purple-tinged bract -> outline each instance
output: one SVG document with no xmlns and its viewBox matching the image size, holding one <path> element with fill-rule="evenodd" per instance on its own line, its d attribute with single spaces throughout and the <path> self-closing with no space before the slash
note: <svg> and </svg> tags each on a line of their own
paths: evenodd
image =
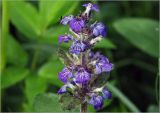
<svg viewBox="0 0 160 113">
<path fill-rule="evenodd" d="M 67 85 L 62 86 L 59 90 L 58 93 L 58 94 L 62 94 L 66 92 Z"/>
</svg>

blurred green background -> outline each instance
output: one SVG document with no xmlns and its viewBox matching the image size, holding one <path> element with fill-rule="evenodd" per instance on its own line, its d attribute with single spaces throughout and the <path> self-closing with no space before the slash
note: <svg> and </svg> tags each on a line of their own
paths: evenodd
<svg viewBox="0 0 160 113">
<path fill-rule="evenodd" d="M 1 40 L 1 60 L 0 64 L 1 76 L 1 111 L 5 112 L 46 111 L 60 111 L 57 103 L 58 99 L 57 94 L 58 89 L 64 84 L 58 80 L 57 73 L 62 70 L 63 65 L 58 58 L 57 53 L 57 49 L 59 48 L 58 41 L 58 35 L 63 34 L 68 32 L 68 28 L 59 24 L 60 17 L 71 14 L 77 15 L 76 14 L 85 9 L 81 5 L 87 2 L 81 1 L 43 0 L 35 1 L 24 1 L 22 0 L 16 1 L 2 0 L 0 4 L 2 12 L 1 17 L 1 31 L 2 35 Z M 104 40 L 95 46 L 94 51 L 100 51 L 108 57 L 114 63 L 115 67 L 111 74 L 108 84 L 108 88 L 113 92 L 113 99 L 110 101 L 106 101 L 104 107 L 100 112 L 134 112 L 138 111 L 147 112 L 151 112 L 158 111 L 159 98 L 158 96 L 159 88 L 158 59 L 159 53 L 158 49 L 159 41 L 159 5 L 158 1 L 99 1 L 97 2 L 93 1 L 99 5 L 100 9 L 99 13 L 93 13 L 92 18 L 92 22 L 96 21 L 101 21 L 108 26 L 108 35 Z M 66 49 L 70 46 L 63 43 L 62 48 Z M 92 107 L 89 107 L 89 111 L 94 111 Z M 39 97 L 35 98 L 38 94 L 44 94 Z"/>
</svg>

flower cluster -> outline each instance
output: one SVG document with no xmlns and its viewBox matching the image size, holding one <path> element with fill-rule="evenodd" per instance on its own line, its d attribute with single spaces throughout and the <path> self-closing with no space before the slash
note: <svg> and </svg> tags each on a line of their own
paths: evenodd
<svg viewBox="0 0 160 113">
<path fill-rule="evenodd" d="M 67 92 L 68 90 L 76 97 L 80 99 L 82 103 L 88 102 L 86 103 L 93 105 L 96 110 L 98 110 L 102 108 L 104 99 L 111 99 L 112 95 L 110 91 L 104 86 L 98 88 L 93 86 L 94 80 L 99 77 L 103 73 L 109 73 L 113 68 L 113 64 L 109 62 L 108 58 L 104 56 L 98 52 L 94 53 L 90 49 L 99 41 L 105 37 L 107 33 L 107 29 L 104 24 L 100 22 L 96 22 L 91 25 L 89 23 L 91 12 L 91 11 L 95 11 L 98 12 L 99 10 L 98 6 L 95 4 L 88 3 L 83 5 L 86 9 L 85 11 L 77 16 L 70 15 L 63 18 L 60 22 L 60 23 L 64 25 L 68 25 L 72 34 L 59 35 L 59 43 L 63 43 L 62 42 L 66 43 L 70 41 L 72 42 L 72 44 L 69 50 L 70 55 L 74 56 L 73 57 L 72 61 L 70 64 L 63 68 L 63 69 L 58 75 L 59 79 L 65 84 L 58 92 L 58 94 L 62 94 Z"/>
</svg>

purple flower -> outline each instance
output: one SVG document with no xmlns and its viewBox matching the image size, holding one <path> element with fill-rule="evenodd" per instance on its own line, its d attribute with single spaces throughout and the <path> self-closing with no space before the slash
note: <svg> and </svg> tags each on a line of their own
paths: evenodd
<svg viewBox="0 0 160 113">
<path fill-rule="evenodd" d="M 69 24 L 67 23 L 73 19 L 73 15 L 68 15 L 70 16 L 65 16 L 60 22 L 61 24 L 65 25 Z"/>
<path fill-rule="evenodd" d="M 92 32 L 94 36 L 99 36 L 100 35 L 104 37 L 106 36 L 107 30 L 104 24 L 100 22 L 98 23 L 92 24 L 91 26 Z"/>
<path fill-rule="evenodd" d="M 105 99 L 111 99 L 112 97 L 112 93 L 105 88 L 103 88 L 102 92 L 104 100 Z"/>
<path fill-rule="evenodd" d="M 67 85 L 62 86 L 59 90 L 58 93 L 58 94 L 62 94 L 66 92 Z"/>
<path fill-rule="evenodd" d="M 98 110 L 102 108 L 103 106 L 103 98 L 100 96 L 93 95 L 90 100 L 89 103 L 90 104 L 94 106 L 94 109 Z"/>
<path fill-rule="evenodd" d="M 98 13 L 99 9 L 98 5 L 89 3 L 81 5 L 91 10 L 97 11 Z"/>
<path fill-rule="evenodd" d="M 74 39 L 73 36 L 69 35 L 60 35 L 58 41 L 60 42 L 58 43 L 66 42 L 66 44 L 69 40 L 73 40 Z"/>
<path fill-rule="evenodd" d="M 97 60 L 96 65 L 96 69 L 95 70 L 96 74 L 99 74 L 103 72 L 110 72 L 113 68 L 113 64 L 109 63 L 109 60 L 105 57 L 101 55 L 99 59 Z"/>
<path fill-rule="evenodd" d="M 86 47 L 86 43 L 85 45 L 82 41 L 75 41 L 72 45 L 70 49 L 71 54 L 72 53 L 79 54 L 81 54 L 79 53 L 85 51 Z"/>
<path fill-rule="evenodd" d="M 69 23 L 71 29 L 76 33 L 77 33 L 81 32 L 83 28 L 85 25 L 85 21 L 81 18 L 73 18 Z"/>
<path fill-rule="evenodd" d="M 76 83 L 87 83 L 90 79 L 91 76 L 90 73 L 89 73 L 83 68 L 79 68 L 77 72 L 75 74 L 76 77 L 75 80 Z"/>
<path fill-rule="evenodd" d="M 67 79 L 70 78 L 73 76 L 71 69 L 67 68 L 69 67 L 64 67 L 66 68 L 62 68 L 64 69 L 60 72 L 59 72 L 58 76 L 61 81 L 65 83 L 69 80 Z"/>
<path fill-rule="evenodd" d="M 64 25 L 69 25 L 69 30 L 74 36 L 68 34 L 62 35 L 60 35 L 58 39 L 59 43 L 72 41 L 72 43 L 69 50 L 70 54 L 62 55 L 63 54 L 60 50 L 59 52 L 63 59 L 67 61 L 66 65 L 61 72 L 58 73 L 58 77 L 65 85 L 60 88 L 58 92 L 58 94 L 62 94 L 67 92 L 68 91 L 71 96 L 75 97 L 80 100 L 80 104 L 84 103 L 82 102 L 87 102 L 93 106 L 96 110 L 100 110 L 103 106 L 104 100 L 107 99 L 107 100 L 111 98 L 112 96 L 111 92 L 105 87 L 99 87 L 100 83 L 96 81 L 102 76 L 98 76 L 98 75 L 104 72 L 109 73 L 113 68 L 113 64 L 110 63 L 107 57 L 103 56 L 100 52 L 92 53 L 92 49 L 97 42 L 101 41 L 105 37 L 107 33 L 107 29 L 103 23 L 99 22 L 95 22 L 95 23 L 91 25 L 90 23 L 91 17 L 91 11 L 99 11 L 99 7 L 95 4 L 87 3 L 82 5 L 85 7 L 85 11 L 84 11 L 76 16 L 71 15 L 67 16 L 66 16 L 59 22 Z M 103 81 L 106 82 L 108 81 Z M 65 50 L 64 53 L 65 54 Z"/>
</svg>

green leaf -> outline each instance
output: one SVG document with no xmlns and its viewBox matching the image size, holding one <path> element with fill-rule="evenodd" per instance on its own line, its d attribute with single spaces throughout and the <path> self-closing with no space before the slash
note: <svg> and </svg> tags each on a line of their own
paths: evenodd
<svg viewBox="0 0 160 113">
<path fill-rule="evenodd" d="M 37 10 L 29 3 L 22 1 L 10 1 L 9 4 L 10 7 L 9 12 L 11 20 L 11 21 L 21 33 L 23 33 L 27 38 L 32 39 L 36 39 L 39 34 L 40 34 L 39 27 L 39 20 Z"/>
<path fill-rule="evenodd" d="M 1 43 L 0 50 L 0 60 L 1 58 L 0 67 L 0 72 L 4 69 L 6 62 L 6 49 L 7 45 L 5 44 L 7 44 L 7 40 L 5 39 L 7 39 L 9 23 L 8 8 L 8 1 L 2 1 L 2 21 L 0 23 L 2 26 L 1 28 L 0 26 L 0 35 L 2 31 L 2 36 L 0 38 Z"/>
<path fill-rule="evenodd" d="M 159 34 L 158 27 L 158 22 L 157 22 L 153 20 L 138 18 L 127 18 L 125 19 L 119 20 L 114 23 L 114 26 L 117 31 L 124 36 L 127 40 L 138 48 L 152 56 L 157 57 L 158 57 L 158 41 L 158 32 Z"/>
<path fill-rule="evenodd" d="M 77 98 L 67 93 L 62 95 L 61 94 L 60 101 L 63 111 L 67 111 L 78 112 L 80 109 L 80 100 Z"/>
<path fill-rule="evenodd" d="M 39 23 L 42 23 L 42 28 L 45 28 L 52 23 L 52 24 L 54 23 L 58 23 L 62 15 L 63 16 L 64 16 L 72 13 L 78 4 L 80 2 L 76 1 L 72 1 L 72 2 L 64 0 L 62 1 L 50 1 L 40 0 L 39 6 L 40 10 L 40 18 L 41 22 Z"/>
<path fill-rule="evenodd" d="M 68 27 L 66 26 L 55 26 L 57 27 L 53 27 L 45 31 L 40 41 L 44 43 L 55 44 L 53 45 L 58 45 L 58 37 L 59 35 L 63 35 L 68 32 Z"/>
<path fill-rule="evenodd" d="M 112 92 L 114 96 L 120 99 L 122 103 L 123 103 L 133 112 L 140 112 L 140 110 L 134 105 L 135 104 L 131 102 L 120 90 L 111 84 L 109 83 L 107 83 L 107 85 L 108 89 Z"/>
<path fill-rule="evenodd" d="M 41 93 L 45 92 L 46 88 L 47 88 L 47 84 L 46 79 L 43 78 L 39 76 L 37 76 L 37 74 L 32 73 L 31 75 L 26 78 L 25 83 L 25 92 L 27 99 L 28 103 L 27 105 L 28 109 L 32 110 L 33 103 L 35 96 Z"/>
<path fill-rule="evenodd" d="M 17 83 L 18 82 L 19 82 L 25 78 L 29 73 L 29 70 L 25 68 L 19 67 L 11 67 L 4 69 L 4 71 L 2 72 L 1 79 L 1 88 L 7 88 Z"/>
<path fill-rule="evenodd" d="M 59 102 L 58 95 L 51 93 L 47 93 L 49 94 L 41 94 L 37 95 L 34 101 L 34 106 L 33 104 L 34 110 L 34 111 L 39 112 L 62 112 L 62 110 Z"/>
<path fill-rule="evenodd" d="M 18 66 L 22 66 L 22 67 L 26 65 L 28 61 L 28 55 L 24 49 L 22 47 L 15 39 L 15 38 L 10 35 L 6 38 L 8 38 L 7 41 L 8 41 L 7 48 L 7 57 L 8 63 L 10 63 Z"/>
<path fill-rule="evenodd" d="M 103 39 L 95 45 L 95 48 L 101 48 L 112 49 L 116 49 L 116 47 L 110 40 L 106 39 Z"/>
<path fill-rule="evenodd" d="M 54 85 L 60 86 L 64 85 L 62 83 L 58 78 L 58 74 L 63 68 L 63 64 L 57 59 L 59 58 L 56 58 L 54 59 L 50 61 L 49 61 L 42 66 L 38 71 L 38 75 L 40 76 L 48 79 L 51 80 Z"/>
</svg>

